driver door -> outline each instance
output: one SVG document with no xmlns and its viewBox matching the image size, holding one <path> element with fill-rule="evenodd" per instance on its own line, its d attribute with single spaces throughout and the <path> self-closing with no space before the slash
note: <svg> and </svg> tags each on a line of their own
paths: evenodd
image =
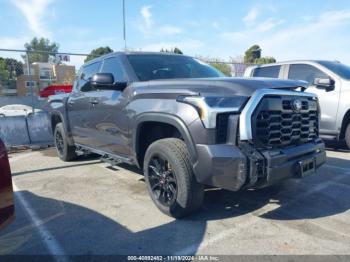
<svg viewBox="0 0 350 262">
<path fill-rule="evenodd" d="M 307 81 L 310 85 L 306 91 L 307 92 L 313 93 L 318 95 L 321 111 L 320 133 L 325 134 L 332 134 L 336 132 L 335 125 L 336 127 L 336 122 L 340 89 L 339 83 L 337 80 L 333 90 L 327 90 L 324 88 L 316 87 L 314 84 L 314 78 L 325 78 L 330 77 L 326 73 L 312 65 L 306 64 L 292 64 L 289 66 L 288 77 L 290 79 Z"/>
<path fill-rule="evenodd" d="M 101 62 L 99 61 L 94 63 L 84 66 L 76 82 L 77 87 L 75 87 L 73 92 L 70 95 L 67 102 L 68 117 L 74 141 L 78 144 L 90 147 L 95 148 L 97 143 L 96 139 L 97 140 L 94 128 L 94 122 L 96 121 L 96 117 L 95 104 L 92 103 L 91 97 L 96 90 L 93 89 L 90 83 L 90 79 L 94 74 L 99 72 L 101 64 Z"/>
<path fill-rule="evenodd" d="M 128 156 L 130 152 L 130 148 L 128 145 L 128 137 L 129 123 L 125 109 L 128 100 L 122 90 L 106 88 L 100 88 L 99 90 L 95 90 L 89 94 L 91 100 L 95 102 L 92 109 L 94 117 L 91 120 L 91 128 L 92 128 L 96 138 L 95 142 L 97 147 L 102 151 L 121 156 Z M 115 83 L 123 83 L 128 82 L 128 77 L 118 56 L 105 58 L 102 64 L 100 72 L 103 73 L 109 73 L 113 74 Z"/>
</svg>

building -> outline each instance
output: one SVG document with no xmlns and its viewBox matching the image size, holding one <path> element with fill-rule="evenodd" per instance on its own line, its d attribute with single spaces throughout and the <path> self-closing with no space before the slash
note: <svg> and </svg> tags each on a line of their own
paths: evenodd
<svg viewBox="0 0 350 262">
<path fill-rule="evenodd" d="M 17 90 L 17 95 L 21 96 L 30 95 L 32 89 L 35 94 L 38 95 L 40 91 L 50 85 L 72 85 L 75 75 L 75 66 L 73 66 L 62 64 L 56 64 L 39 62 L 31 63 L 29 70 L 24 66 L 24 74 L 18 77 L 16 86 Z"/>
</svg>

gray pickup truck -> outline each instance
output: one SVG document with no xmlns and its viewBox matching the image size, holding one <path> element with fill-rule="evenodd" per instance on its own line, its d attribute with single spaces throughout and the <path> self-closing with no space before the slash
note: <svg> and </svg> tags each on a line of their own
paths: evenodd
<svg viewBox="0 0 350 262">
<path fill-rule="evenodd" d="M 203 199 L 205 185 L 236 191 L 247 188 L 257 188 L 267 186 L 288 178 L 300 178 L 312 173 L 327 160 L 323 143 L 319 138 L 319 112 L 317 95 L 294 90 L 304 86 L 304 82 L 290 80 L 227 78 L 210 66 L 196 59 L 187 56 L 162 53 L 131 53 L 117 52 L 95 59 L 82 66 L 76 77 L 72 93 L 64 97 L 52 97 L 50 101 L 52 127 L 58 155 L 64 161 L 73 160 L 78 154 L 95 153 L 101 155 L 101 159 L 112 164 L 127 163 L 143 169 L 148 190 L 152 199 L 158 208 L 166 214 L 177 218 L 186 216 L 200 207 Z"/>
</svg>

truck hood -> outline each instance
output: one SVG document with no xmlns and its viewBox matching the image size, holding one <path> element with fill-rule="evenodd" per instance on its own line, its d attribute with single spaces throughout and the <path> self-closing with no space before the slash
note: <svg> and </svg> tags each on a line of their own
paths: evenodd
<svg viewBox="0 0 350 262">
<path fill-rule="evenodd" d="M 221 96 L 230 96 L 234 95 L 243 96 L 251 96 L 257 89 L 281 89 L 294 90 L 300 87 L 304 89 L 307 88 L 307 83 L 303 81 L 285 80 L 270 78 L 204 78 L 200 79 L 185 79 L 163 80 L 156 80 L 145 82 L 134 83 L 134 95 L 139 95 L 147 93 L 151 94 L 160 93 L 164 94 L 169 93 L 196 95 L 210 96 L 214 95 Z"/>
</svg>

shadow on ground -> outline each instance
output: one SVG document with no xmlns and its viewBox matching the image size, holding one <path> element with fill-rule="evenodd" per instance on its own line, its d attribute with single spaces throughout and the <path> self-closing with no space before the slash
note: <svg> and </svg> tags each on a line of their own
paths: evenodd
<svg viewBox="0 0 350 262">
<path fill-rule="evenodd" d="M 49 231 L 62 246 L 67 254 L 134 254 L 148 254 L 152 255 L 161 254 L 173 254 L 181 250 L 190 250 L 191 254 L 196 252 L 205 235 L 208 221 L 218 220 L 236 217 L 251 213 L 264 219 L 283 220 L 310 219 L 335 215 L 347 211 L 350 207 L 350 173 L 338 170 L 334 172 L 328 167 L 323 167 L 317 174 L 301 180 L 289 180 L 278 186 L 257 190 L 247 190 L 239 192 L 229 192 L 224 190 L 214 189 L 207 190 L 203 207 L 199 212 L 185 219 L 172 221 L 152 228 L 134 232 L 114 220 L 88 208 L 70 203 L 48 198 L 44 198 L 27 191 L 21 191 L 22 195 L 35 210 Z M 0 254 L 30 254 L 36 250 L 37 242 L 33 227 L 24 226 L 23 221 L 17 221 L 0 233 Z M 329 162 L 341 167 L 350 167 L 350 160 L 330 158 Z M 269 203 L 276 203 L 276 208 L 271 211 L 257 212 Z M 18 202 L 15 209 L 19 217 L 23 217 L 23 208 Z M 147 221 L 151 216 L 135 218 L 147 226 Z M 158 216 L 161 214 L 157 211 L 152 216 Z"/>
</svg>

